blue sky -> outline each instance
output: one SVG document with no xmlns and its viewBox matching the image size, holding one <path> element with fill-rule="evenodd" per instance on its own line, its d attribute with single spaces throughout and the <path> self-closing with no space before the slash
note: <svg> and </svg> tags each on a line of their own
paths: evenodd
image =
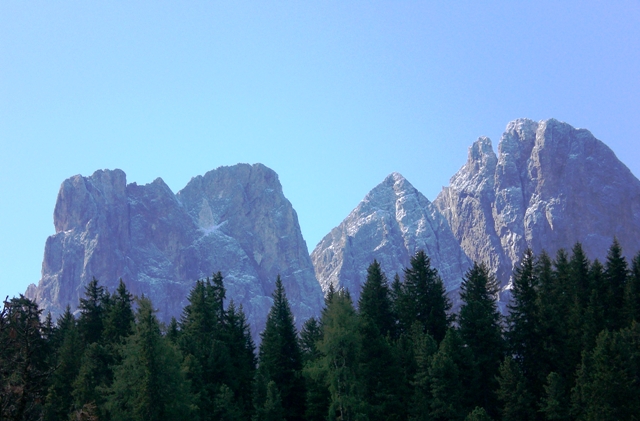
<svg viewBox="0 0 640 421">
<path fill-rule="evenodd" d="M 0 1 L 0 217 L 5 228 L 0 238 L 0 297 L 17 295 L 39 280 L 45 241 L 54 231 L 52 215 L 60 182 L 76 174 L 89 175 L 99 168 L 122 168 L 130 181 L 145 184 L 161 176 L 176 193 L 193 177 L 223 165 L 260 162 L 274 169 L 297 213 L 309 250 L 356 206 L 366 193 L 393 171 L 400 172 L 431 200 L 465 162 L 468 146 L 481 134 L 492 138 L 495 150 L 506 123 L 516 118 L 546 119 L 552 117 L 587 129 L 610 146 L 637 177 L 640 173 L 640 1 L 547 1 L 441 2 L 245 1 L 52 2 Z"/>
</svg>

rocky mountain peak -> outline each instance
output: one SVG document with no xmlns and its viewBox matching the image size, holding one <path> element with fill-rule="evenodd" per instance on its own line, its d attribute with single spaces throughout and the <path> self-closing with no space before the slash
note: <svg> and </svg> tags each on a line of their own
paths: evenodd
<svg viewBox="0 0 640 421">
<path fill-rule="evenodd" d="M 30 287 L 27 294 L 55 316 L 61 313 L 68 303 L 75 309 L 88 281 L 95 277 L 112 291 L 121 277 L 133 293 L 150 297 L 157 308 L 161 319 L 167 322 L 171 316 L 179 317 L 189 292 L 197 279 L 202 279 L 219 271 L 224 275 L 228 298 L 243 306 L 256 340 L 263 327 L 271 304 L 271 294 L 278 274 L 282 278 L 299 326 L 309 317 L 319 314 L 322 304 L 322 294 L 292 205 L 284 196 L 276 173 L 263 165 L 240 164 L 232 167 L 222 167 L 192 179 L 177 195 L 159 178 L 146 185 L 126 184 L 126 174 L 120 170 L 101 170 L 88 177 L 74 176 L 62 182 L 54 214 L 56 233 L 47 239 L 41 279 L 37 287 Z"/>
<path fill-rule="evenodd" d="M 382 268 L 389 277 L 393 277 L 396 273 L 402 275 L 403 268 L 407 267 L 411 256 L 418 250 L 424 250 L 431 257 L 433 266 L 439 270 L 448 291 L 452 291 L 458 288 L 464 272 L 469 266 L 469 261 L 461 250 L 443 217 L 426 198 L 399 173 L 392 173 L 366 195 L 360 203 L 341 224 L 324 237 L 311 254 L 318 280 L 326 292 L 330 284 L 337 288 L 347 288 L 357 302 L 361 287 L 366 279 L 366 270 L 375 258 L 380 264 Z"/>
</svg>

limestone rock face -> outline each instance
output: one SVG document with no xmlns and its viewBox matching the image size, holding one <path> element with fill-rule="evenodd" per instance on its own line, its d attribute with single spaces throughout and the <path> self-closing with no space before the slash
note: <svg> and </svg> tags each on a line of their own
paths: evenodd
<svg viewBox="0 0 640 421">
<path fill-rule="evenodd" d="M 525 249 L 529 247 L 537 253 L 544 249 L 553 256 L 559 248 L 571 248 L 575 242 L 581 242 L 589 258 L 604 258 L 615 235 L 625 251 L 630 254 L 640 250 L 640 182 L 604 143 L 595 138 L 589 131 L 575 128 L 553 119 L 537 122 L 521 119 L 509 123 L 499 143 L 497 158 L 488 138 L 480 138 L 470 148 L 467 163 L 457 172 L 433 203 L 446 218 L 465 253 L 473 260 L 486 262 L 495 271 L 502 282 L 506 283 Z"/>
<path fill-rule="evenodd" d="M 87 283 L 94 277 L 112 291 L 121 277 L 133 293 L 150 297 L 159 311 L 159 317 L 166 322 L 172 316 L 179 317 L 195 281 L 221 270 L 227 290 L 227 298 L 243 306 L 255 338 L 262 329 L 272 302 L 271 297 L 276 278 L 280 274 L 299 326 L 309 317 L 319 314 L 322 304 L 322 294 L 302 236 L 295 211 L 284 195 L 276 173 L 262 165 L 239 164 L 231 167 L 222 167 L 192 179 L 185 188 L 176 194 L 159 178 L 147 185 L 126 184 L 126 175 L 120 170 L 98 171 L 89 177 L 75 176 L 62 183 L 54 212 L 55 234 L 47 239 L 40 283 L 30 287 L 27 294 L 53 315 L 59 315 L 69 303 L 75 309 Z"/>
<path fill-rule="evenodd" d="M 347 288 L 356 302 L 361 288 L 366 279 L 368 266 L 376 259 L 390 279 L 397 273 L 402 277 L 403 269 L 409 265 L 410 257 L 417 251 L 422 249 L 430 256 L 433 267 L 437 268 L 448 292 L 458 289 L 463 275 L 470 263 L 450 229 L 447 221 L 437 210 L 431 202 L 398 173 L 393 173 L 370 192 L 342 223 L 321 240 L 311 255 L 316 272 L 316 277 L 326 292 L 330 284 L 337 288 Z"/>
</svg>

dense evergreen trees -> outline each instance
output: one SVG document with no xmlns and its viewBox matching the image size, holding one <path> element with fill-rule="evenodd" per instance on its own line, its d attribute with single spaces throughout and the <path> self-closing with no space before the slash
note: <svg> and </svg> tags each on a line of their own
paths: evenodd
<svg viewBox="0 0 640 421">
<path fill-rule="evenodd" d="M 6 301 L 0 314 L 0 420 L 233 420 L 460 420 L 637 420 L 640 406 L 640 253 L 628 264 L 615 240 L 604 263 L 588 260 L 579 243 L 568 253 L 561 249 L 553 259 L 544 253 L 536 256 L 528 249 L 513 274 L 508 315 L 503 319 L 496 307 L 497 283 L 484 264 L 475 264 L 465 275 L 460 288 L 459 312 L 454 320 L 442 281 L 424 253 L 418 251 L 402 276 L 394 275 L 391 285 L 376 260 L 370 266 L 357 305 L 346 290 L 328 289 L 321 317 L 307 320 L 298 335 L 282 281 L 276 278 L 273 302 L 257 353 L 242 308 L 226 300 L 222 274 L 196 282 L 181 318 L 163 327 L 156 318 L 152 303 L 144 297 L 133 298 L 122 281 L 113 293 L 94 280 L 87 285 L 76 319 L 68 308 L 56 322 L 42 315 L 35 304 L 22 296 Z"/>
</svg>

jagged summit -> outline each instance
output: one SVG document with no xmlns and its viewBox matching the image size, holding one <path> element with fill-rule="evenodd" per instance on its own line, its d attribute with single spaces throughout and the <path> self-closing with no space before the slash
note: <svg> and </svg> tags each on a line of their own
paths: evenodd
<svg viewBox="0 0 640 421">
<path fill-rule="evenodd" d="M 514 265 L 528 246 L 537 252 L 544 249 L 553 254 L 558 248 L 569 247 L 577 241 L 581 242 L 591 258 L 602 257 L 615 235 L 629 253 L 640 248 L 640 183 L 605 144 L 598 140 L 587 130 L 574 128 L 568 124 L 554 119 L 537 122 L 527 119 L 519 119 L 509 123 L 499 143 L 497 158 L 492 152 L 489 139 L 481 138 L 470 148 L 468 161 L 452 178 L 449 186 L 444 188 L 434 202 L 447 220 L 460 244 L 471 259 L 488 263 L 503 281 L 509 278 Z"/>
<path fill-rule="evenodd" d="M 392 173 L 381 183 L 369 192 L 359 204 L 342 223 L 321 240 L 311 255 L 319 282 L 324 290 L 328 289 L 329 284 L 349 289 L 355 301 L 359 296 L 361 286 L 366 279 L 366 269 L 375 258 L 390 277 L 397 273 L 402 274 L 402 269 L 409 264 L 410 257 L 418 250 L 422 249 L 431 257 L 433 266 L 438 268 L 448 291 L 454 290 L 458 287 L 464 272 L 469 266 L 469 261 L 461 250 L 449 228 L 446 221 L 437 211 L 434 206 L 399 173 Z"/>
<path fill-rule="evenodd" d="M 284 195 L 276 173 L 263 165 L 241 164 L 229 167 L 222 167 L 192 179 L 177 195 L 159 178 L 146 185 L 126 184 L 126 174 L 120 170 L 101 170 L 88 177 L 74 176 L 62 182 L 54 213 L 55 234 L 47 239 L 41 278 L 38 286 L 29 287 L 28 294 L 55 316 L 61 313 L 66 305 L 77 306 L 86 284 L 94 277 L 113 290 L 121 277 L 133 293 L 150 297 L 159 311 L 160 318 L 166 321 L 172 316 L 179 317 L 187 296 L 195 281 L 220 270 L 225 278 L 227 296 L 243 306 L 255 335 L 260 332 L 271 304 L 271 294 L 278 274 L 283 280 L 299 325 L 307 318 L 319 313 L 322 303 L 322 294 L 316 279 L 295 211 Z"/>
</svg>

